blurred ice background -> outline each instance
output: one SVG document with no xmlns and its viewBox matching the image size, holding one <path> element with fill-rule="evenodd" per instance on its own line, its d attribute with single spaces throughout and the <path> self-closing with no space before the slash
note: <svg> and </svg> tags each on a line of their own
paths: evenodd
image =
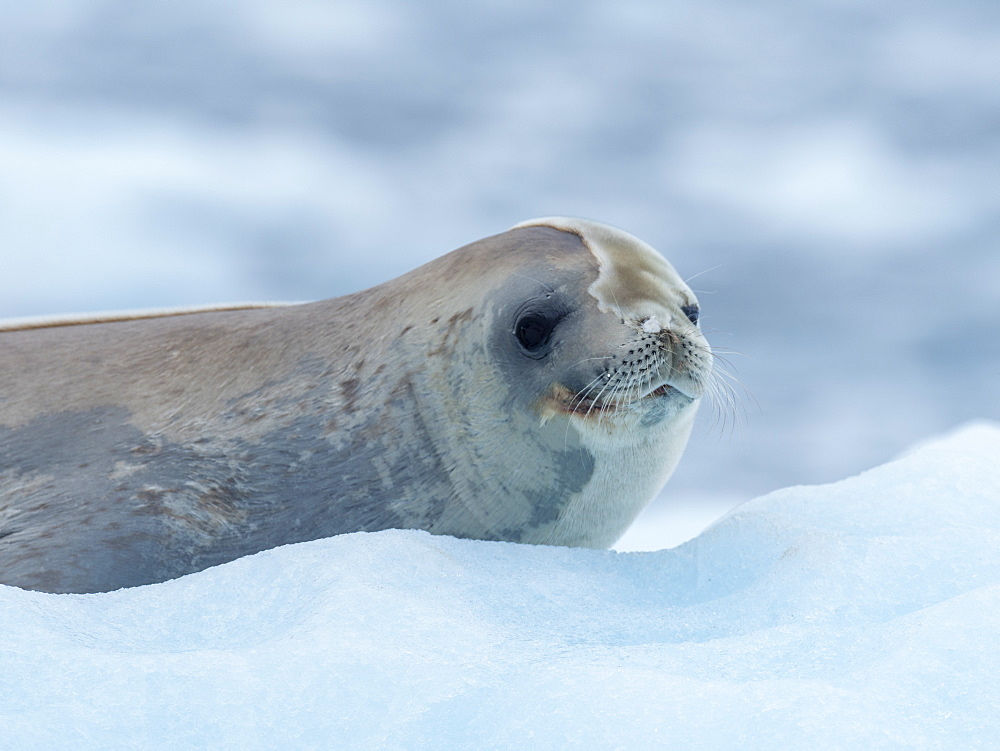
<svg viewBox="0 0 1000 751">
<path fill-rule="evenodd" d="M 746 418 L 707 407 L 682 467 L 625 547 L 661 547 L 671 542 L 655 521 L 670 513 L 674 529 L 689 515 L 695 530 L 712 513 L 776 487 L 832 480 L 884 461 L 915 440 L 975 417 L 1000 418 L 1000 248 L 1000 7 L 992 0 L 914 0 L 485 2 L 156 1 L 92 0 L 77 3 L 0 1 L 0 317 L 229 301 L 326 298 L 378 283 L 467 242 L 538 215 L 577 214 L 622 226 L 661 250 L 700 293 L 709 340 L 724 351 L 751 396 L 742 397 Z"/>
</svg>

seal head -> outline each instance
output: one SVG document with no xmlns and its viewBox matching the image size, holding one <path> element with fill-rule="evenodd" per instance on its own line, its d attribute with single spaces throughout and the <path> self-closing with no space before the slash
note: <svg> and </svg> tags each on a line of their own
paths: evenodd
<svg viewBox="0 0 1000 751">
<path fill-rule="evenodd" d="M 467 402 L 466 418 L 474 427 L 463 443 L 481 452 L 460 467 L 474 468 L 483 485 L 465 497 L 477 499 L 461 526 L 481 525 L 476 537 L 604 548 L 613 543 L 664 484 L 680 458 L 711 369 L 711 352 L 698 326 L 699 307 L 696 297 L 666 260 L 646 244 L 621 230 L 579 219 L 548 218 L 521 223 L 503 236 L 505 262 L 512 265 L 472 315 L 488 345 L 478 348 L 474 336 L 463 337 L 458 369 L 486 388 L 463 387 L 450 396 Z"/>
</svg>

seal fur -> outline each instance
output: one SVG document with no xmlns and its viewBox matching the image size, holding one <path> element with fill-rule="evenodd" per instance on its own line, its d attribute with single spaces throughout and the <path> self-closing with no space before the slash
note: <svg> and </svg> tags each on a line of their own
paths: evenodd
<svg viewBox="0 0 1000 751">
<path fill-rule="evenodd" d="M 279 545 L 343 533 L 401 527 L 471 538 L 596 547 L 610 546 L 665 483 L 680 458 L 711 367 L 710 350 L 697 326 L 697 299 L 668 263 L 647 245 L 620 230 L 579 219 L 551 218 L 530 221 L 459 249 L 387 283 L 342 298 L 287 306 L 254 306 L 6 326 L 0 341 L 0 582 L 52 592 L 93 592 L 162 581 Z"/>
</svg>

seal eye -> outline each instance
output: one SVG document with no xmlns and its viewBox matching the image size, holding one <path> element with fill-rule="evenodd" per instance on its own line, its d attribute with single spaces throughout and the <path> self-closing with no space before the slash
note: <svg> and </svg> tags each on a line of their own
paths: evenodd
<svg viewBox="0 0 1000 751">
<path fill-rule="evenodd" d="M 697 325 L 699 321 L 700 313 L 699 305 L 693 304 L 695 305 L 686 305 L 681 307 L 681 311 L 686 315 L 688 319 L 692 324 Z"/>
<path fill-rule="evenodd" d="M 521 346 L 529 353 L 538 355 L 548 342 L 557 322 L 556 318 L 552 319 L 537 313 L 528 313 L 520 318 L 516 323 L 514 333 Z"/>
</svg>

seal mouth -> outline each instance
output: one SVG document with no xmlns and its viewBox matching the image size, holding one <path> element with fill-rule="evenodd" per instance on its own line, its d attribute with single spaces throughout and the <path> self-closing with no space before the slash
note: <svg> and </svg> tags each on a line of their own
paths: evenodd
<svg viewBox="0 0 1000 751">
<path fill-rule="evenodd" d="M 666 396 L 677 389 L 668 383 L 664 383 L 644 397 L 641 398 L 645 399 Z"/>
<path fill-rule="evenodd" d="M 599 397 L 593 397 L 573 392 L 561 385 L 557 387 L 554 397 L 560 411 L 583 416 L 603 415 L 620 411 L 644 402 L 658 399 L 679 397 L 692 398 L 676 387 L 668 383 L 664 383 L 642 396 L 627 398 L 613 396 L 605 398 Z"/>
<path fill-rule="evenodd" d="M 670 383 L 664 383 L 640 399 L 644 400 L 652 398 L 673 397 L 678 397 L 690 400 L 694 400 L 698 399 L 700 395 L 696 386 L 693 391 Z"/>
</svg>

